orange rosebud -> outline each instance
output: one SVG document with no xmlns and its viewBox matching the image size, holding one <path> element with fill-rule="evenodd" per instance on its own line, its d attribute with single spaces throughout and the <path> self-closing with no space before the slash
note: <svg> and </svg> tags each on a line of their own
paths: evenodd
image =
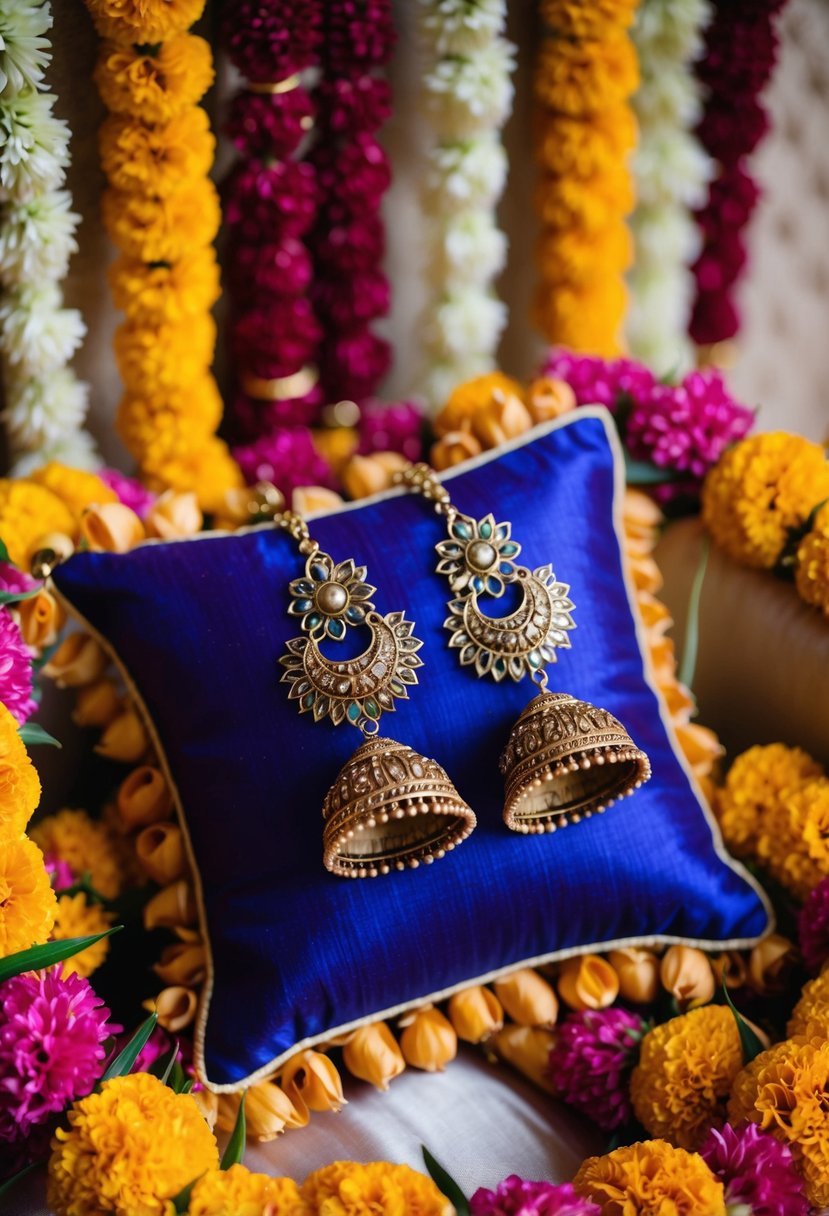
<svg viewBox="0 0 829 1216">
<path fill-rule="evenodd" d="M 168 818 L 172 809 L 172 797 L 165 778 L 159 769 L 149 765 L 142 765 L 131 772 L 124 780 L 118 790 L 117 801 L 118 812 L 123 826 L 128 830 L 139 827 L 146 827 Z"/>
<path fill-rule="evenodd" d="M 532 416 L 518 395 L 494 393 L 492 398 L 482 410 L 473 415 L 471 422 L 473 433 L 485 450 L 498 446 L 530 429 L 533 424 Z"/>
<path fill-rule="evenodd" d="M 53 553 L 58 561 L 64 561 L 73 555 L 75 548 L 74 540 L 65 532 L 53 531 L 41 534 L 35 547 L 37 551 L 49 550 Z"/>
<path fill-rule="evenodd" d="M 783 991 L 794 965 L 798 958 L 798 952 L 793 943 L 782 935 L 773 933 L 754 946 L 749 957 L 748 971 L 752 986 L 761 992 Z"/>
<path fill-rule="evenodd" d="M 360 499 L 383 491 L 391 487 L 395 473 L 407 467 L 408 463 L 403 456 L 395 452 L 378 452 L 368 456 L 354 455 L 342 470 L 341 479 L 344 487 L 349 496 L 354 499 Z"/>
<path fill-rule="evenodd" d="M 196 987 L 202 983 L 206 974 L 207 957 L 205 945 L 198 939 L 192 942 L 184 941 L 174 942 L 164 948 L 158 963 L 154 964 L 153 970 L 166 985 L 182 985 L 188 988 Z"/>
<path fill-rule="evenodd" d="M 145 539 L 145 531 L 143 523 L 136 513 L 120 502 L 90 506 L 82 513 L 80 524 L 80 534 L 91 550 L 120 553 L 126 552 Z"/>
<path fill-rule="evenodd" d="M 191 1095 L 211 1131 L 215 1129 L 219 1108 L 219 1095 L 202 1087 L 201 1089 L 192 1091 Z"/>
<path fill-rule="evenodd" d="M 737 989 L 743 986 L 746 982 L 748 971 L 746 963 L 742 955 L 737 950 L 731 950 L 709 957 L 717 986 L 721 987 L 724 982 L 728 988 Z"/>
<path fill-rule="evenodd" d="M 187 871 L 187 862 L 181 828 L 175 823 L 168 820 L 152 824 L 144 829 L 135 840 L 135 849 L 138 860 L 149 878 L 160 885 L 166 885 L 185 875 Z"/>
<path fill-rule="evenodd" d="M 343 498 L 335 492 L 325 487 L 318 486 L 296 487 L 292 494 L 292 508 L 294 512 L 306 516 L 316 512 L 334 510 L 343 504 Z"/>
<path fill-rule="evenodd" d="M 150 1012 L 156 1012 L 159 1025 L 173 1035 L 191 1024 L 195 1017 L 198 999 L 195 992 L 182 986 L 176 985 L 164 989 L 155 997 L 143 1002 L 143 1008 Z"/>
<path fill-rule="evenodd" d="M 429 1072 L 442 1071 L 447 1063 L 454 1059 L 457 1053 L 457 1035 L 451 1024 L 439 1010 L 429 1006 L 416 1011 L 402 1018 L 399 1024 L 402 1028 L 400 1046 L 405 1060 L 412 1066 Z"/>
<path fill-rule="evenodd" d="M 190 884 L 184 880 L 180 880 L 162 889 L 148 901 L 143 910 L 143 918 L 145 930 L 164 927 L 171 928 L 195 924 L 197 919 L 197 910 L 194 895 Z"/>
<path fill-rule="evenodd" d="M 84 686 L 93 683 L 99 679 L 107 665 L 107 659 L 104 651 L 95 639 L 88 635 L 80 632 L 74 632 L 65 638 L 43 669 L 44 674 L 55 681 L 59 688 Z"/>
<path fill-rule="evenodd" d="M 17 606 L 21 636 L 27 645 L 38 651 L 53 644 L 66 619 L 66 612 L 51 592 L 41 588 L 35 595 L 28 599 L 20 601 Z"/>
<path fill-rule="evenodd" d="M 169 539 L 192 536 L 202 529 L 203 519 L 196 494 L 192 492 L 177 492 L 169 489 L 161 495 L 147 513 L 145 520 L 146 536 L 155 538 Z"/>
<path fill-rule="evenodd" d="M 357 1029 L 348 1039 L 343 1047 L 343 1059 L 348 1070 L 358 1078 L 369 1082 L 381 1090 L 387 1090 L 390 1082 L 405 1069 L 405 1062 L 397 1042 L 386 1024 L 379 1022 Z"/>
<path fill-rule="evenodd" d="M 635 1003 L 647 1004 L 655 999 L 659 990 L 659 977 L 660 965 L 657 956 L 650 950 L 634 947 L 610 951 L 608 961 L 616 973 L 619 983 L 619 994 L 622 998 Z"/>
<path fill-rule="evenodd" d="M 627 537 L 635 537 L 648 541 L 651 549 L 655 544 L 665 516 L 651 496 L 638 489 L 627 488 L 623 496 L 622 513 L 624 530 Z"/>
<path fill-rule="evenodd" d="M 555 1042 L 555 1034 L 546 1028 L 508 1024 L 493 1036 L 491 1043 L 499 1057 L 504 1060 L 547 1092 L 553 1093 L 554 1089 L 548 1074 L 550 1052 Z"/>
<path fill-rule="evenodd" d="M 700 950 L 693 947 L 674 945 L 667 950 L 662 960 L 660 968 L 660 977 L 664 988 L 674 996 L 680 1009 L 686 1010 L 709 1002 L 714 995 L 714 975 L 707 956 Z"/>
<path fill-rule="evenodd" d="M 549 377 L 541 377 L 532 381 L 528 387 L 526 399 L 528 412 L 534 424 L 539 424 L 559 417 L 575 409 L 577 405 L 576 394 L 566 381 Z"/>
<path fill-rule="evenodd" d="M 281 1082 L 283 1089 L 295 1106 L 303 1104 L 313 1111 L 339 1111 L 346 1103 L 343 1094 L 341 1078 L 334 1064 L 326 1054 L 313 1051 L 303 1051 L 289 1060 L 282 1071 Z"/>
<path fill-rule="evenodd" d="M 619 992 L 619 979 L 613 967 L 603 958 L 594 954 L 588 954 L 568 960 L 563 966 L 558 979 L 558 991 L 563 1000 L 573 1009 L 577 1010 L 606 1008 L 614 1002 Z"/>
<path fill-rule="evenodd" d="M 555 1024 L 558 1016 L 558 1001 L 551 985 L 537 972 L 527 967 L 496 981 L 494 985 L 496 994 L 504 1009 L 513 1020 L 521 1025 L 530 1026 L 550 1027 Z"/>
<path fill-rule="evenodd" d="M 447 433 L 432 446 L 430 454 L 430 462 L 436 470 L 441 471 L 455 466 L 480 454 L 483 450 L 480 441 L 469 431 L 461 430 Z"/>
<path fill-rule="evenodd" d="M 247 1089 L 245 1097 L 245 1111 L 247 1136 L 264 1144 L 274 1139 L 287 1128 L 305 1127 L 309 1120 L 308 1109 L 296 1107 L 280 1087 L 272 1082 L 264 1082 Z M 240 1094 L 221 1094 L 218 1103 L 217 1126 L 221 1131 L 232 1131 L 236 1121 L 240 1099 Z"/>
<path fill-rule="evenodd" d="M 473 1043 L 485 1042 L 503 1026 L 503 1009 L 497 998 L 491 990 L 482 986 L 474 986 L 453 995 L 448 1003 L 448 1015 L 456 1032 L 462 1040 Z"/>
<path fill-rule="evenodd" d="M 113 760 L 135 764 L 143 758 L 149 747 L 149 740 L 141 719 L 133 708 L 127 708 L 108 724 L 94 750 L 99 754 Z"/>
<path fill-rule="evenodd" d="M 105 727 L 121 712 L 123 705 L 122 699 L 113 680 L 108 678 L 104 678 L 80 689 L 77 694 L 72 719 L 79 727 Z"/>
</svg>

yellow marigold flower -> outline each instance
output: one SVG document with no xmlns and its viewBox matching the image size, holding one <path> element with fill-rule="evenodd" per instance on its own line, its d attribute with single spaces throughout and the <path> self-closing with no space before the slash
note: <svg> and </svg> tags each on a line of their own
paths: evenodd
<svg viewBox="0 0 829 1216">
<path fill-rule="evenodd" d="M 825 969 L 820 976 L 810 981 L 803 987 L 800 999 L 795 1006 L 787 1027 L 787 1034 L 789 1038 L 800 1036 L 810 1039 L 816 1037 L 829 1039 L 829 969 Z"/>
<path fill-rule="evenodd" d="M 53 940 L 63 940 L 106 932 L 114 922 L 114 914 L 108 912 L 98 903 L 90 903 L 83 891 L 73 895 L 65 894 L 58 897 L 55 921 L 51 936 Z M 105 938 L 63 962 L 63 973 L 88 977 L 103 963 L 109 951 L 109 938 Z"/>
<path fill-rule="evenodd" d="M 513 396 L 523 403 L 523 390 L 520 383 L 500 372 L 495 371 L 464 382 L 455 389 L 434 421 L 435 432 L 439 437 L 454 431 L 469 429 L 475 416 L 486 409 L 493 400 L 503 402 Z"/>
<path fill-rule="evenodd" d="M 549 283 L 583 285 L 599 277 L 621 273 L 632 263 L 633 245 L 630 231 L 620 215 L 608 227 L 595 233 L 581 231 L 577 228 L 565 234 L 547 229 L 538 240 L 538 260 L 545 278 Z"/>
<path fill-rule="evenodd" d="M 826 842 L 829 812 L 829 783 L 824 776 L 783 791 L 778 801 L 769 808 L 756 842 L 756 855 L 773 877 L 797 897 L 802 900 L 829 870 Z"/>
<path fill-rule="evenodd" d="M 205 0 L 176 0 L 175 4 L 167 0 L 87 0 L 87 6 L 100 36 L 128 44 L 151 44 L 161 42 L 175 34 L 187 29 L 201 17 L 205 6 Z"/>
<path fill-rule="evenodd" d="M 139 394 L 161 392 L 185 386 L 205 376 L 212 361 L 216 337 L 216 324 L 208 313 L 189 318 L 180 325 L 142 326 L 130 320 L 119 326 L 114 337 L 114 348 L 117 365 L 127 391 Z"/>
<path fill-rule="evenodd" d="M 261 1216 L 266 1212 L 271 1216 L 310 1216 L 310 1211 L 302 1201 L 297 1183 L 288 1178 L 275 1178 L 264 1174 L 251 1172 L 243 1164 L 235 1164 L 226 1170 L 211 1170 L 198 1181 L 193 1189 L 188 1207 L 188 1216 Z"/>
<path fill-rule="evenodd" d="M 797 552 L 795 581 L 798 592 L 803 600 L 822 610 L 825 615 L 829 616 L 829 506 L 824 506 L 817 514 L 813 528 L 800 543 Z"/>
<path fill-rule="evenodd" d="M 621 349 L 621 331 L 627 300 L 625 284 L 621 276 L 613 276 L 579 288 L 542 282 L 538 286 L 535 303 L 535 316 L 538 327 L 551 343 L 607 357 L 618 354 Z"/>
<path fill-rule="evenodd" d="M 151 262 L 174 262 L 193 250 L 209 245 L 218 232 L 220 217 L 218 194 L 211 181 L 205 178 L 197 178 L 183 184 L 179 190 L 163 199 L 108 189 L 104 191 L 101 204 L 101 214 L 104 227 L 116 246 L 127 255 Z"/>
<path fill-rule="evenodd" d="M 672 1143 L 689 1150 L 697 1149 L 710 1127 L 723 1125 L 725 1108 L 733 1080 L 742 1067 L 743 1055 L 736 1021 L 729 1007 L 709 1005 L 686 1013 L 650 1030 L 642 1041 L 640 1060 L 632 1075 L 631 1095 L 636 1116 L 650 1134 L 670 1139 Z"/>
<path fill-rule="evenodd" d="M 169 488 L 181 491 L 195 491 L 201 511 L 213 514 L 221 510 L 227 491 L 243 486 L 241 474 L 225 443 L 214 436 L 210 436 L 197 447 L 193 447 L 190 451 L 159 458 L 149 451 L 142 460 L 142 471 L 148 487 L 157 493 Z"/>
<path fill-rule="evenodd" d="M 182 111 L 165 124 L 149 126 L 138 117 L 111 114 L 100 127 L 99 140 L 102 167 L 111 187 L 128 193 L 139 193 L 163 197 L 180 189 L 183 182 L 207 175 L 213 163 L 215 144 L 206 112 L 200 107 L 192 106 Z"/>
<path fill-rule="evenodd" d="M 560 241 L 570 241 L 574 232 L 576 241 L 582 242 L 605 231 L 633 209 L 634 195 L 632 178 L 629 169 L 620 161 L 583 181 L 568 177 L 542 176 L 536 189 L 536 207 L 543 224 L 555 231 Z M 548 257 L 552 255 L 553 246 L 549 244 L 545 246 Z"/>
<path fill-rule="evenodd" d="M 803 750 L 779 744 L 752 747 L 737 757 L 730 769 L 723 787 L 717 790 L 714 799 L 714 810 L 729 849 L 738 857 L 755 854 L 760 833 L 775 833 L 774 810 L 779 807 L 782 794 L 823 775 L 822 767 Z"/>
<path fill-rule="evenodd" d="M 540 50 L 534 83 L 534 91 L 537 101 L 552 110 L 574 117 L 588 117 L 619 105 L 637 89 L 639 84 L 638 60 L 632 41 L 621 31 L 609 31 L 607 37 L 572 41 L 565 39 L 545 39 Z"/>
<path fill-rule="evenodd" d="M 374 1212 L 381 1212 L 386 1216 L 447 1216 L 453 1209 L 431 1180 L 407 1166 L 381 1162 L 362 1165 L 351 1162 L 336 1162 L 311 1174 L 300 1189 L 303 1200 L 321 1216 L 367 1216 Z"/>
<path fill-rule="evenodd" d="M 808 851 L 809 856 L 817 865 L 823 875 L 829 873 L 829 779 L 821 778 L 799 789 L 787 802 L 790 813 L 794 815 L 794 827 L 802 832 L 803 843 Z"/>
<path fill-rule="evenodd" d="M 713 1174 L 700 1156 L 657 1139 L 619 1148 L 604 1156 L 587 1158 L 573 1180 L 576 1192 L 600 1205 L 602 1216 L 726 1216 L 723 1185 Z"/>
<path fill-rule="evenodd" d="M 23 832 L 39 802 L 41 790 L 40 780 L 18 731 L 18 723 L 8 708 L 0 702 L 0 841 L 17 837 Z"/>
<path fill-rule="evenodd" d="M 143 54 L 131 45 L 122 47 L 110 41 L 103 45 L 94 72 L 94 78 L 103 102 L 107 109 L 114 113 L 139 117 L 148 124 L 166 123 L 187 108 L 196 105 L 213 82 L 214 72 L 210 46 L 204 39 L 188 34 L 181 34 L 164 41 L 155 55 Z"/>
<path fill-rule="evenodd" d="M 56 461 L 51 461 L 29 475 L 29 480 L 48 489 L 64 503 L 77 521 L 84 509 L 93 504 L 101 504 L 119 501 L 116 494 L 95 474 L 84 470 L 73 468 Z"/>
<path fill-rule="evenodd" d="M 754 567 L 771 568 L 777 563 L 791 530 L 802 526 L 816 506 L 829 496 L 829 467 L 824 448 L 799 436 L 778 431 L 750 436 L 725 452 L 704 483 L 702 495 L 703 520 L 715 542 L 738 563 Z"/>
<path fill-rule="evenodd" d="M 140 325 L 157 325 L 181 322 L 209 310 L 220 296 L 219 269 L 214 250 L 208 246 L 188 252 L 173 264 L 149 265 L 138 259 L 122 255 L 110 265 L 108 276 L 115 306 L 125 312 L 128 318 Z"/>
<path fill-rule="evenodd" d="M 121 401 L 116 423 L 118 431 L 130 452 L 143 464 L 157 463 L 171 458 L 190 459 L 195 448 L 216 430 L 221 417 L 222 402 L 213 376 L 206 375 L 189 385 L 162 392 L 146 394 L 126 393 Z M 179 489 L 194 488 L 188 484 L 173 487 Z"/>
<path fill-rule="evenodd" d="M 756 1123 L 789 1146 L 804 1180 L 807 1197 L 814 1206 L 821 1208 L 829 1203 L 829 1039 L 824 1035 L 811 1038 L 799 1036 L 777 1044 L 756 1057 L 736 1078 L 728 1108 L 729 1121 L 734 1125 L 746 1119 Z"/>
<path fill-rule="evenodd" d="M 4 840 L 0 848 L 0 957 L 15 953 L 47 940 L 54 922 L 56 910 L 56 899 L 45 869 L 43 856 L 37 845 L 21 834 L 18 838 Z"/>
<path fill-rule="evenodd" d="M 54 532 L 74 534 L 76 530 L 73 518 L 65 504 L 51 490 L 27 480 L 15 480 L 3 478 L 0 482 L 0 537 L 7 547 L 11 560 L 19 567 L 28 570 L 30 559 L 39 546 L 39 542 L 47 533 Z"/>
<path fill-rule="evenodd" d="M 76 879 L 88 874 L 92 887 L 105 899 L 115 899 L 121 891 L 123 879 L 117 844 L 112 831 L 106 824 L 92 820 L 83 809 L 65 809 L 41 820 L 30 832 L 30 836 L 46 854 L 52 854 L 67 863 Z"/>
<path fill-rule="evenodd" d="M 638 0 L 590 0 L 589 4 L 581 0 L 542 0 L 540 7 L 542 21 L 551 30 L 560 35 L 576 38 L 599 38 L 618 29 L 626 29 L 632 24 Z"/>
<path fill-rule="evenodd" d="M 627 103 L 622 103 L 592 117 L 588 127 L 582 119 L 563 115 L 549 115 L 539 132 L 536 154 L 539 165 L 553 175 L 582 181 L 607 174 L 635 147 L 637 134 L 636 118 L 632 109 Z"/>
<path fill-rule="evenodd" d="M 176 1094 L 151 1074 L 136 1073 L 105 1081 L 99 1091 L 75 1103 L 68 1113 L 69 1129 L 59 1128 L 52 1141 L 52 1151 L 48 1167 L 47 1204 L 56 1216 L 78 1216 L 82 1213 L 119 1213 L 123 1216 L 166 1216 L 172 1209 L 171 1201 L 188 1183 L 218 1166 L 218 1149 L 213 1136 L 191 1095 Z"/>
</svg>

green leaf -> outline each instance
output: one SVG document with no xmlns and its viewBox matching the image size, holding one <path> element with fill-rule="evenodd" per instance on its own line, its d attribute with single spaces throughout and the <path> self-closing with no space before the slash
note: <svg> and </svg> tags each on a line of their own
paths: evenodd
<svg viewBox="0 0 829 1216">
<path fill-rule="evenodd" d="M 154 1061 L 148 1070 L 150 1074 L 154 1075 L 166 1085 L 174 1089 L 174 1085 L 169 1085 L 170 1078 L 175 1066 L 179 1049 L 179 1041 L 175 1040 L 170 1049 Z"/>
<path fill-rule="evenodd" d="M 99 934 L 45 943 L 0 959 L 0 982 L 26 972 L 44 969 L 73 956 L 123 928 L 119 925 Z"/>
<path fill-rule="evenodd" d="M 36 595 L 40 588 L 36 587 L 28 591 L 14 592 L 4 591 L 0 591 L 0 606 L 10 605 L 24 601 Z"/>
<path fill-rule="evenodd" d="M 702 538 L 699 561 L 692 583 L 689 597 L 683 653 L 678 673 L 678 680 L 688 688 L 692 688 L 697 662 L 699 643 L 699 620 L 701 596 L 710 553 L 710 540 L 707 532 Z"/>
<path fill-rule="evenodd" d="M 648 461 L 633 460 L 625 452 L 625 469 L 627 482 L 632 485 L 652 485 L 661 484 L 677 480 L 679 475 L 673 470 L 659 467 Z"/>
<path fill-rule="evenodd" d="M 62 744 L 45 730 L 42 726 L 33 722 L 27 722 L 20 726 L 18 732 L 23 742 L 28 746 L 39 744 L 46 744 L 62 749 Z"/>
<path fill-rule="evenodd" d="M 186 1076 L 182 1068 L 180 1061 L 175 1060 L 171 1073 L 167 1081 L 168 1086 L 176 1093 L 181 1093 L 185 1091 L 185 1086 L 189 1084 L 192 1089 L 192 1080 Z"/>
<path fill-rule="evenodd" d="M 245 1108 L 246 1092 L 243 1092 L 241 1098 L 234 1127 L 230 1138 L 221 1159 L 220 1166 L 221 1170 L 227 1170 L 234 1164 L 241 1163 L 244 1156 L 246 1141 L 246 1125 Z"/>
<path fill-rule="evenodd" d="M 4 1182 L 0 1184 L 0 1198 L 11 1192 L 24 1177 L 39 1167 L 45 1165 L 47 1158 L 43 1158 L 30 1163 L 14 1174 Z"/>
<path fill-rule="evenodd" d="M 193 1188 L 203 1175 L 203 1174 L 196 1177 L 179 1192 L 173 1199 L 174 1208 L 176 1213 L 186 1213 L 188 1209 Z"/>
<path fill-rule="evenodd" d="M 192 1091 L 194 1084 L 193 1078 L 187 1077 L 177 1092 L 184 1094 L 188 1094 Z"/>
<path fill-rule="evenodd" d="M 454 1206 L 458 1216 L 469 1216 L 469 1203 L 459 1186 L 449 1174 L 436 1160 L 426 1147 L 421 1145 L 422 1152 L 427 1171 L 439 1189 Z"/>
<path fill-rule="evenodd" d="M 723 983 L 723 992 L 727 1003 L 736 1021 L 743 1053 L 743 1065 L 747 1065 L 766 1049 L 758 1036 L 741 1015 L 732 1002 L 725 983 Z"/>
<path fill-rule="evenodd" d="M 154 1011 L 137 1029 L 127 1044 L 106 1069 L 101 1078 L 101 1082 L 128 1074 L 131 1070 L 138 1056 L 150 1037 L 157 1023 L 157 1015 Z"/>
<path fill-rule="evenodd" d="M 5 542 L 0 537 L 0 562 L 12 564 Z"/>
</svg>

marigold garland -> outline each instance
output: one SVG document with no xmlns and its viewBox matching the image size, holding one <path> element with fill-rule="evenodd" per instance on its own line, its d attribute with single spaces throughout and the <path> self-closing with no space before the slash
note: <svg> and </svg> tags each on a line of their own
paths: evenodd
<svg viewBox="0 0 829 1216">
<path fill-rule="evenodd" d="M 539 244 L 539 279 L 534 310 L 536 323 L 549 342 L 609 356 L 620 350 L 622 321 L 627 303 L 623 277 L 632 255 L 623 217 L 633 208 L 632 177 L 626 161 L 635 141 L 635 121 L 628 101 L 640 81 L 636 53 L 627 30 L 633 20 L 637 0 L 624 0 L 600 5 L 574 0 L 544 0 L 540 8 L 545 32 L 535 71 L 534 90 L 540 113 L 537 158 L 541 171 L 536 203 L 543 227 Z"/>
<path fill-rule="evenodd" d="M 109 184 L 102 201 L 103 225 L 122 255 L 110 271 L 114 295 L 128 317 L 115 336 L 116 356 L 125 391 L 118 411 L 118 430 L 152 489 L 196 490 L 203 509 L 217 510 L 226 490 L 240 483 L 239 473 L 222 442 L 213 436 L 221 413 L 210 371 L 216 332 L 208 312 L 218 292 L 218 273 L 211 245 L 220 223 L 218 196 L 207 175 L 216 145 L 203 112 L 195 108 L 214 77 L 210 45 L 185 31 L 203 11 L 203 0 L 175 0 L 164 4 L 147 0 L 88 0 L 88 8 L 104 40 L 94 75 L 101 96 L 110 113 L 100 132 L 101 159 Z"/>
</svg>

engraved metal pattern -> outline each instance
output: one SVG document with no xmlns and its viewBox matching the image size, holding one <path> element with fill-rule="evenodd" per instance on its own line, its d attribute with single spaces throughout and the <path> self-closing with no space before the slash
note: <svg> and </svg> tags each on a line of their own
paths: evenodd
<svg viewBox="0 0 829 1216">
<path fill-rule="evenodd" d="M 300 626 L 313 640 L 320 641 L 326 636 L 340 641 L 345 635 L 348 627 L 364 624 L 368 613 L 375 610 L 371 598 L 376 589 L 365 581 L 367 571 L 365 566 L 357 566 L 352 558 L 337 564 L 327 553 L 317 550 L 307 558 L 304 578 L 294 579 L 289 585 L 291 600 L 288 610 L 289 614 L 300 618 Z"/>
<path fill-rule="evenodd" d="M 511 829 L 526 833 L 552 831 L 603 810 L 640 787 L 650 778 L 651 770 L 647 755 L 636 747 L 622 724 L 611 713 L 567 694 L 542 692 L 529 703 L 514 725 L 500 762 L 506 789 L 504 819 Z"/>
<path fill-rule="evenodd" d="M 324 864 L 331 872 L 350 877 L 372 877 L 429 863 L 444 856 L 469 835 L 477 823 L 474 813 L 458 794 L 443 768 L 435 761 L 389 738 L 373 738 L 364 743 L 345 765 L 324 799 Z"/>
</svg>

